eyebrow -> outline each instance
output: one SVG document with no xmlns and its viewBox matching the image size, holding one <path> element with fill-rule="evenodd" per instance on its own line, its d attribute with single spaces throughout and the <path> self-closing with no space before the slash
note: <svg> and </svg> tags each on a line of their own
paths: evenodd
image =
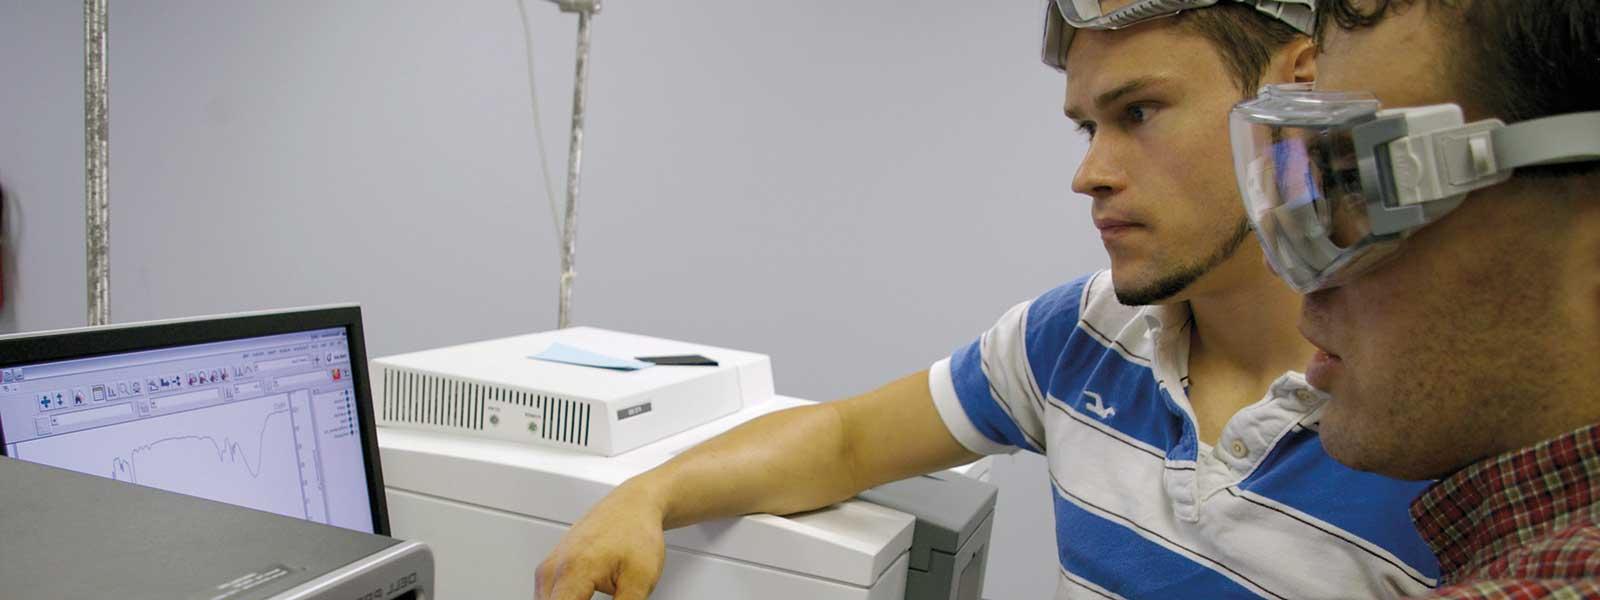
<svg viewBox="0 0 1600 600">
<path fill-rule="evenodd" d="M 1163 82 L 1163 78 L 1151 76 L 1147 76 L 1131 80 L 1098 95 L 1093 101 L 1094 107 L 1102 109 L 1122 98 Z M 1068 119 L 1079 121 L 1079 111 L 1069 105 L 1064 111 Z"/>
</svg>

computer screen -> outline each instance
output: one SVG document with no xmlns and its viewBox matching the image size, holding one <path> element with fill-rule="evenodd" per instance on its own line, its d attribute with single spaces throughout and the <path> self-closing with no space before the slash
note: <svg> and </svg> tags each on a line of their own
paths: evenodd
<svg viewBox="0 0 1600 600">
<path fill-rule="evenodd" d="M 359 310 L 351 308 L 356 323 L 335 324 L 328 313 L 276 313 L 266 320 L 239 317 L 152 325 L 107 332 L 90 329 L 31 337 L 26 348 L 53 348 L 52 355 L 113 345 L 120 350 L 25 363 L 6 353 L 6 340 L 0 344 L 0 438 L 5 456 L 371 533 L 387 533 L 372 437 L 370 399 L 365 386 L 364 351 L 359 348 Z M 172 344 L 174 338 L 188 337 L 190 343 Z M 99 332 L 105 345 L 93 342 Z"/>
</svg>

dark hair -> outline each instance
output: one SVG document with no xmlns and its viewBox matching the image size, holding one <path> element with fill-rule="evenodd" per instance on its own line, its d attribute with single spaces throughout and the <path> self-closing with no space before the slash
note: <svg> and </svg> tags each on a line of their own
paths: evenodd
<svg viewBox="0 0 1600 600">
<path fill-rule="evenodd" d="M 1274 52 L 1302 36 L 1299 32 L 1284 22 L 1266 15 L 1247 4 L 1230 2 L 1201 9 L 1185 11 L 1174 17 L 1180 21 L 1180 25 L 1206 38 L 1221 55 L 1235 83 L 1243 94 L 1253 96 L 1259 86 L 1263 74 L 1271 62 Z"/>
<path fill-rule="evenodd" d="M 1593 0 L 1426 0 L 1426 9 L 1442 11 L 1439 15 L 1454 31 L 1449 71 L 1456 74 L 1455 95 L 1491 115 L 1509 123 L 1568 113 L 1600 110 L 1600 3 Z M 1320 8 L 1318 39 L 1333 23 L 1346 30 L 1375 26 L 1392 11 L 1418 4 L 1420 0 L 1369 0 L 1364 10 L 1351 0 L 1324 0 Z M 1600 173 L 1600 163 L 1581 163 L 1573 165 L 1524 170 L 1543 174 Z"/>
</svg>

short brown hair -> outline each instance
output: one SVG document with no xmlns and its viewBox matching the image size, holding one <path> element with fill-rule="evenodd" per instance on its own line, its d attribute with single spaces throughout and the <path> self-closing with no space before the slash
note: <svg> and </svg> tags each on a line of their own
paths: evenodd
<svg viewBox="0 0 1600 600">
<path fill-rule="evenodd" d="M 1425 0 L 1426 9 L 1442 11 L 1437 15 L 1455 30 L 1450 71 L 1457 74 L 1455 95 L 1491 115 L 1509 123 L 1568 113 L 1600 110 L 1600 3 L 1593 0 Z M 1418 4 L 1423 0 L 1366 0 L 1361 8 L 1352 0 L 1324 0 L 1320 9 L 1317 37 L 1321 37 L 1333 24 L 1347 30 L 1372 27 L 1394 11 Z M 1600 162 L 1522 170 L 1552 175 L 1580 172 L 1600 174 Z"/>
<path fill-rule="evenodd" d="M 1181 26 L 1206 38 L 1222 57 L 1235 83 L 1244 95 L 1253 96 L 1265 71 L 1271 62 L 1274 52 L 1301 37 L 1299 32 L 1283 21 L 1271 17 L 1246 4 L 1230 2 L 1199 9 L 1185 11 L 1174 17 L 1179 20 Z"/>
</svg>

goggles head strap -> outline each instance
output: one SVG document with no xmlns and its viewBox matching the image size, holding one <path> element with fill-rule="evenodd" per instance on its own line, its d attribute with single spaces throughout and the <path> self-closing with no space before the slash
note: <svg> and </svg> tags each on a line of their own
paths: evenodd
<svg viewBox="0 0 1600 600">
<path fill-rule="evenodd" d="M 1505 170 L 1534 166 L 1600 161 L 1600 111 L 1565 114 L 1522 122 L 1495 130 L 1492 135 L 1493 153 L 1499 168 Z"/>
</svg>

